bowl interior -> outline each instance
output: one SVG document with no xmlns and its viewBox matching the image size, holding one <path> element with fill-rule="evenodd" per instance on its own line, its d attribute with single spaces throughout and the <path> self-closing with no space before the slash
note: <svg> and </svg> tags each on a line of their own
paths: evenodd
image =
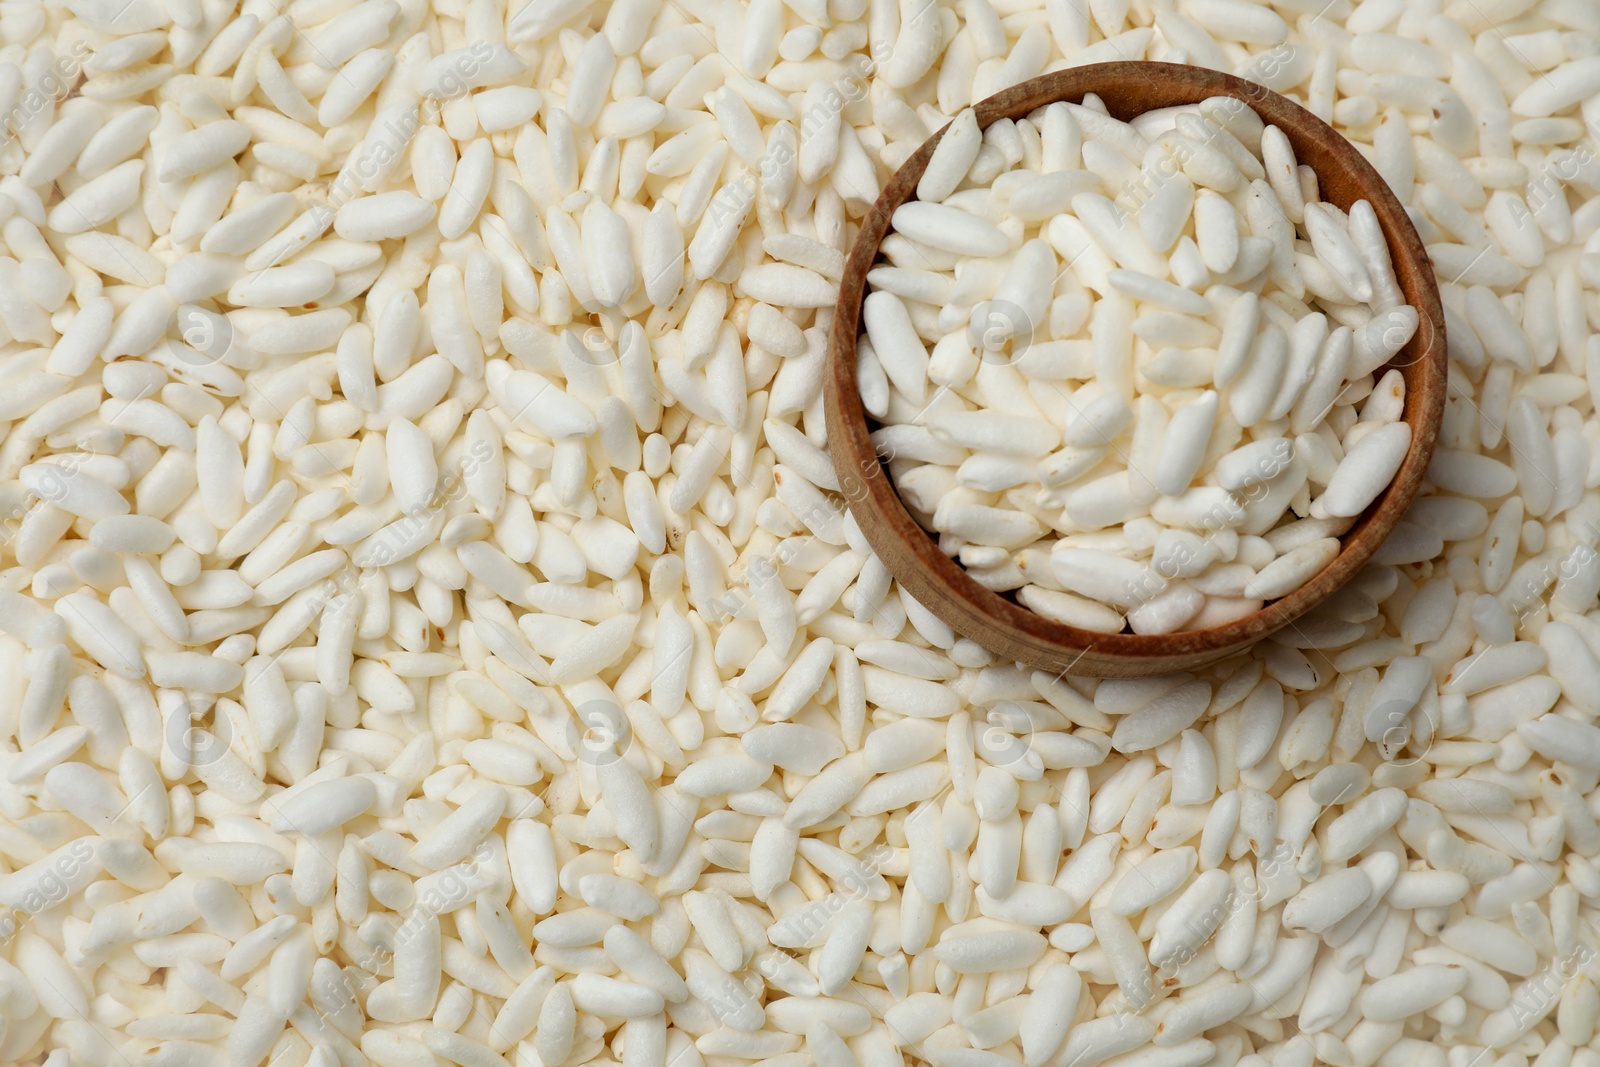
<svg viewBox="0 0 1600 1067">
<path fill-rule="evenodd" d="M 855 356 L 867 272 L 876 262 L 894 210 L 910 199 L 943 130 L 931 137 L 896 172 L 864 220 L 848 259 L 830 339 L 825 401 L 830 450 L 844 496 L 865 536 L 896 578 L 927 608 L 958 631 L 994 652 L 1054 672 L 1106 677 L 1138 676 L 1192 668 L 1220 659 L 1288 624 L 1338 589 L 1364 565 L 1410 504 L 1424 476 L 1438 433 L 1447 386 L 1443 310 L 1428 256 L 1404 209 L 1380 175 L 1346 139 L 1304 108 L 1255 83 L 1211 69 L 1152 62 L 1119 62 L 1072 67 L 1019 84 L 975 105 L 980 128 L 1002 118 L 1018 119 L 1049 103 L 1097 94 L 1113 116 L 1126 121 L 1144 112 L 1225 95 L 1239 99 L 1286 134 L 1300 162 L 1316 170 L 1321 198 L 1346 209 L 1360 198 L 1371 202 L 1389 245 L 1399 288 L 1419 314 L 1418 332 L 1389 364 L 1400 369 L 1407 386 L 1403 416 L 1413 429 L 1410 449 L 1393 481 L 1342 538 L 1341 552 L 1326 568 L 1290 594 L 1224 626 L 1164 635 L 1102 634 L 1053 622 L 982 586 L 942 551 L 902 503 L 869 437 L 874 426 L 860 399 Z"/>
</svg>

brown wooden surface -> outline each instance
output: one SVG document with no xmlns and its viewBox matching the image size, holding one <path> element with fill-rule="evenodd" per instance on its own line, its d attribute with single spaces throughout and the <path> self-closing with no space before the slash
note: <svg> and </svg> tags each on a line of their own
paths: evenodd
<svg viewBox="0 0 1600 1067">
<path fill-rule="evenodd" d="M 1075 67 L 1024 82 L 975 105 L 980 128 L 1002 118 L 1018 119 L 1049 103 L 1097 94 L 1114 116 L 1126 120 L 1151 109 L 1195 103 L 1213 96 L 1237 97 L 1286 134 L 1300 161 L 1316 170 L 1322 199 L 1346 208 L 1360 198 L 1370 201 L 1387 237 L 1399 287 L 1421 318 L 1417 334 L 1390 364 L 1400 368 L 1407 385 L 1403 418 L 1414 428 L 1411 448 L 1394 480 L 1345 535 L 1340 555 L 1298 590 L 1227 626 L 1165 635 L 1099 634 L 1050 621 L 979 585 L 943 552 L 903 505 L 869 438 L 872 427 L 860 399 L 855 356 L 867 272 L 874 264 L 894 210 L 912 196 L 943 129 L 928 139 L 893 176 L 866 217 L 847 261 L 829 343 L 825 406 L 830 453 L 846 500 L 864 535 L 896 579 L 933 613 L 960 633 L 998 654 L 1053 672 L 1098 677 L 1134 677 L 1199 667 L 1241 650 L 1304 614 L 1352 578 L 1385 539 L 1417 493 L 1437 439 L 1446 392 L 1445 326 L 1437 285 L 1425 248 L 1400 203 L 1376 171 L 1344 137 L 1306 110 L 1262 86 L 1228 74 L 1192 66 L 1146 62 L 1116 62 Z"/>
</svg>

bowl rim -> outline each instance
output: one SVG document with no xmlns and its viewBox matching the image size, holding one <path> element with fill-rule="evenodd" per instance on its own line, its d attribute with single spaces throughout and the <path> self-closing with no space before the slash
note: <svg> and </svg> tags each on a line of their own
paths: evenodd
<svg viewBox="0 0 1600 1067">
<path fill-rule="evenodd" d="M 1353 144 L 1306 108 L 1259 84 L 1209 68 L 1142 60 L 1074 66 L 1019 83 L 974 105 L 980 129 L 1002 118 L 1020 118 L 1047 104 L 1097 93 L 1114 116 L 1126 119 L 1143 112 L 1223 96 L 1235 97 L 1287 135 L 1299 161 L 1317 171 L 1321 198 L 1347 208 L 1355 199 L 1368 199 L 1379 218 L 1401 290 L 1420 316 L 1416 333 L 1387 366 L 1402 368 L 1407 387 L 1402 419 L 1413 427 L 1411 444 L 1394 479 L 1341 538 L 1340 554 L 1299 588 L 1245 616 L 1221 626 L 1162 635 L 1104 634 L 1054 622 L 979 584 L 910 516 L 870 438 L 872 429 L 859 392 L 855 354 L 868 270 L 875 264 L 894 209 L 915 196 L 915 186 L 948 124 L 932 135 L 898 168 L 866 215 L 847 258 L 827 345 L 824 404 L 829 449 L 842 493 L 865 538 L 896 579 L 935 616 L 990 651 L 1051 671 L 1104 677 L 1139 676 L 1200 666 L 1235 653 L 1297 619 L 1353 578 L 1398 523 L 1421 487 L 1439 432 L 1448 385 L 1444 310 L 1427 250 L 1393 190 Z"/>
</svg>

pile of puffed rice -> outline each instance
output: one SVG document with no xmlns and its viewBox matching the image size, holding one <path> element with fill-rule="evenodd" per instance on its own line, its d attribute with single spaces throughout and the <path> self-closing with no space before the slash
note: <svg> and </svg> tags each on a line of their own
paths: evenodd
<svg viewBox="0 0 1600 1067">
<path fill-rule="evenodd" d="M 245 0 L 12 0 L 0 6 L 0 512 L 0 1063 L 22 1067 L 901 1067 L 1599 1067 L 1600 628 L 1600 7 L 1587 0 L 947 0 Z M 1249 652 L 1193 676 L 1099 683 L 1000 664 L 895 587 L 843 508 L 825 448 L 819 383 L 843 254 L 883 181 L 933 131 L 991 92 L 1061 66 L 1142 57 L 1231 69 L 1302 102 L 1354 141 L 1407 204 L 1434 260 L 1448 312 L 1451 396 L 1424 494 L 1372 564 L 1323 608 Z M 985 135 L 973 163 L 995 168 L 1015 142 Z"/>
</svg>

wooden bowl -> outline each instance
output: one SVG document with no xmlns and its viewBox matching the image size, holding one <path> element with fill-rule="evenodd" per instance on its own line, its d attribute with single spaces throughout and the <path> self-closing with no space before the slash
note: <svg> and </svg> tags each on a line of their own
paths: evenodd
<svg viewBox="0 0 1600 1067">
<path fill-rule="evenodd" d="M 1397 198 L 1377 172 L 1346 139 L 1305 109 L 1251 81 L 1200 67 L 1150 62 L 1114 62 L 1061 70 L 1018 84 L 975 105 L 980 128 L 1002 118 L 1018 119 L 1049 103 L 1097 94 L 1113 116 L 1126 120 L 1146 111 L 1227 95 L 1241 100 L 1286 134 L 1301 162 L 1315 169 L 1322 199 L 1346 208 L 1363 197 L 1372 204 L 1388 242 L 1399 287 L 1420 316 L 1417 334 L 1390 362 L 1401 370 L 1406 386 L 1403 417 L 1414 430 L 1410 449 L 1393 481 L 1343 537 L 1340 555 L 1299 589 L 1226 626 L 1162 635 L 1102 634 L 1051 621 L 976 583 L 908 513 L 868 435 L 874 427 L 864 409 L 857 380 L 856 353 L 867 277 L 896 208 L 910 199 L 944 129 L 930 137 L 893 176 L 865 219 L 847 261 L 829 343 L 825 404 L 829 449 L 847 504 L 867 539 L 894 577 L 935 615 L 962 634 L 999 655 L 1056 673 L 1101 677 L 1136 677 L 1199 667 L 1239 651 L 1298 618 L 1352 578 L 1385 539 L 1415 497 L 1436 443 L 1446 394 L 1445 321 L 1436 282 L 1425 248 Z"/>
</svg>

